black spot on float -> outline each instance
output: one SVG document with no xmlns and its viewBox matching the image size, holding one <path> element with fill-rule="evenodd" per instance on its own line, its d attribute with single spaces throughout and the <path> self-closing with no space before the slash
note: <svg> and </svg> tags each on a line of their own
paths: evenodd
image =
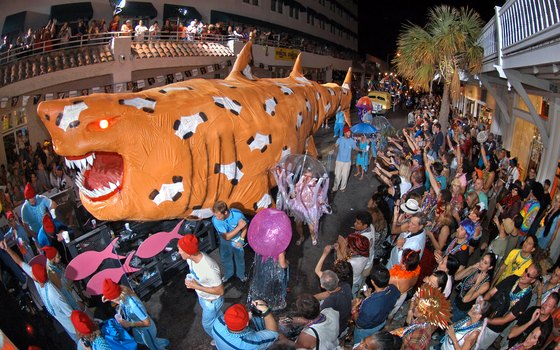
<svg viewBox="0 0 560 350">
<path fill-rule="evenodd" d="M 247 144 L 249 144 L 249 145 L 254 141 L 254 137 L 252 136 L 247 140 Z"/>
<path fill-rule="evenodd" d="M 262 154 L 263 153 L 268 149 L 266 148 L 269 146 L 266 145 L 260 150 Z"/>
<path fill-rule="evenodd" d="M 193 210 L 197 210 L 202 209 L 202 205 L 195 205 L 194 207 L 193 205 Z"/>
<path fill-rule="evenodd" d="M 222 108 L 226 108 L 225 107 L 223 104 L 216 101 L 215 103 L 218 107 Z"/>
<path fill-rule="evenodd" d="M 156 102 L 156 100 L 151 98 L 145 98 L 146 101 L 155 102 Z"/>
<path fill-rule="evenodd" d="M 270 115 L 273 116 L 275 116 L 275 111 L 271 111 Z"/>
<path fill-rule="evenodd" d="M 237 86 L 229 85 L 228 87 L 233 89 L 237 88 Z"/>
<path fill-rule="evenodd" d="M 59 126 L 63 116 L 63 114 L 61 111 L 57 116 L 56 120 L 55 122 L 56 126 Z"/>
<path fill-rule="evenodd" d="M 172 201 L 174 201 L 174 202 L 178 200 L 182 195 L 182 192 L 178 192 L 172 197 Z"/>
<path fill-rule="evenodd" d="M 204 122 L 208 121 L 207 115 L 203 112 L 199 112 L 199 116 Z"/>
<path fill-rule="evenodd" d="M 288 146 L 285 146 L 281 149 L 283 150 L 287 150 L 288 148 Z"/>
<path fill-rule="evenodd" d="M 181 124 L 181 121 L 180 120 L 176 120 L 173 125 L 173 129 L 176 130 L 178 130 Z"/>
<path fill-rule="evenodd" d="M 50 121 L 50 116 L 47 114 L 44 115 L 45 119 L 45 120 Z"/>
<path fill-rule="evenodd" d="M 253 209 L 256 210 L 258 209 L 258 205 L 256 201 L 253 205 Z"/>
<path fill-rule="evenodd" d="M 234 186 L 238 184 L 239 180 L 237 179 L 232 179 L 231 182 L 232 185 Z"/>
<path fill-rule="evenodd" d="M 71 102 L 74 104 L 77 104 L 85 102 L 82 100 L 75 100 Z"/>
<path fill-rule="evenodd" d="M 117 102 L 121 105 L 124 105 L 124 99 L 121 99 Z"/>
<path fill-rule="evenodd" d="M 221 167 L 219 163 L 216 163 L 214 167 L 214 173 L 216 174 L 220 173 Z"/>
<path fill-rule="evenodd" d="M 172 180 L 174 184 L 175 183 L 182 182 L 183 178 L 182 176 L 173 176 Z"/>
<path fill-rule="evenodd" d="M 265 104 L 264 102 L 263 107 L 265 110 L 266 112 L 267 108 L 266 103 Z"/>
<path fill-rule="evenodd" d="M 235 110 L 230 110 L 231 113 L 237 116 L 239 115 L 239 112 Z"/>
<path fill-rule="evenodd" d="M 150 193 L 149 198 L 150 200 L 154 200 L 157 196 L 159 193 L 159 191 L 158 190 L 154 190 Z"/>
<path fill-rule="evenodd" d="M 147 113 L 154 113 L 154 109 L 147 107 L 143 107 L 142 110 Z"/>
<path fill-rule="evenodd" d="M 269 137 L 269 144 L 273 143 L 272 142 L 272 134 L 269 134 L 268 139 Z"/>
<path fill-rule="evenodd" d="M 163 89 L 159 90 L 159 93 L 166 94 L 168 94 L 166 93 L 168 92 Z"/>
<path fill-rule="evenodd" d="M 79 126 L 80 125 L 80 121 L 78 120 L 76 120 L 74 121 L 69 124 L 69 128 L 74 128 Z"/>
<path fill-rule="evenodd" d="M 183 134 L 183 139 L 186 139 L 191 137 L 192 135 L 193 137 L 193 132 L 187 132 L 184 136 Z"/>
<path fill-rule="evenodd" d="M 238 106 L 241 106 L 241 103 L 235 100 L 232 100 L 232 102 Z"/>
<path fill-rule="evenodd" d="M 274 96 L 273 99 L 276 104 L 278 104 L 278 102 L 276 98 Z"/>
<path fill-rule="evenodd" d="M 241 161 L 237 161 L 236 163 L 238 168 L 241 170 L 243 167 L 243 163 L 242 165 Z"/>
</svg>

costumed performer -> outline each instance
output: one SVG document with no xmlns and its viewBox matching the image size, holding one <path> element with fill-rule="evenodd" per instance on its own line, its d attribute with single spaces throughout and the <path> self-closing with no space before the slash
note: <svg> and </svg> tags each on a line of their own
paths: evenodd
<svg viewBox="0 0 560 350">
<path fill-rule="evenodd" d="M 143 304 L 130 288 L 118 284 L 109 279 L 105 279 L 103 286 L 103 292 L 102 301 L 117 304 L 115 318 L 120 325 L 125 328 L 131 330 L 133 337 L 138 344 L 142 344 L 146 346 L 151 350 L 166 350 L 170 342 L 167 339 L 157 338 L 157 330 L 155 324 L 147 312 Z"/>
</svg>

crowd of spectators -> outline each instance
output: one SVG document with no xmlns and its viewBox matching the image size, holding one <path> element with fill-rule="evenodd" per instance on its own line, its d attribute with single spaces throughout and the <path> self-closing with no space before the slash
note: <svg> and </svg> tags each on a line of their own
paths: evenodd
<svg viewBox="0 0 560 350">
<path fill-rule="evenodd" d="M 161 26 L 158 21 L 153 21 L 149 26 L 142 20 L 121 19 L 117 14 L 107 25 L 106 19 L 93 19 L 88 22 L 82 18 L 72 22 L 66 21 L 62 23 L 52 18 L 45 26 L 37 29 L 30 28 L 24 33 L 17 33 L 4 36 L 0 45 L 0 54 L 13 52 L 20 57 L 37 52 L 43 52 L 68 46 L 69 42 L 78 42 L 82 44 L 103 40 L 107 33 L 126 33 L 134 37 L 138 41 L 163 39 L 176 40 L 232 40 L 251 41 L 264 44 L 299 49 L 303 51 L 314 52 L 339 58 L 350 59 L 358 59 L 357 54 L 327 45 L 314 42 L 297 35 L 282 32 L 278 33 L 268 29 L 241 25 L 229 25 L 222 22 L 207 24 L 197 19 L 185 21 L 166 19 Z"/>
</svg>

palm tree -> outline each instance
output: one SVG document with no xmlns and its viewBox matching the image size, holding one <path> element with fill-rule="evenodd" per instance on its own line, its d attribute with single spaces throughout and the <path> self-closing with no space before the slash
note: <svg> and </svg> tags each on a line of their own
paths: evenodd
<svg viewBox="0 0 560 350">
<path fill-rule="evenodd" d="M 440 5 L 429 10 L 427 23 L 425 27 L 412 24 L 405 24 L 398 38 L 396 51 L 400 53 L 393 61 L 399 74 L 412 81 L 417 86 L 430 89 L 435 76 L 440 78 L 444 85 L 441 107 L 439 113 L 439 120 L 443 128 L 447 128 L 450 105 L 450 96 L 455 102 L 460 96 L 460 80 L 459 75 L 461 71 L 473 74 L 480 72 L 482 66 L 483 48 L 477 44 L 483 25 L 478 13 L 468 8 L 455 8 L 445 5 Z"/>
</svg>

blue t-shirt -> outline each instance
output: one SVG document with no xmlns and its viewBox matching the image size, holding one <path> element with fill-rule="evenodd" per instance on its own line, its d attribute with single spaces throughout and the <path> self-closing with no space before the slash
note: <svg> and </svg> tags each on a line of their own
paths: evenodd
<svg viewBox="0 0 560 350">
<path fill-rule="evenodd" d="M 385 322 L 389 314 L 392 310 L 401 294 L 397 288 L 394 285 L 390 284 L 386 290 L 374 293 L 363 301 L 361 305 L 356 323 L 361 329 L 370 329 L 378 326 Z"/>
<path fill-rule="evenodd" d="M 21 209 L 21 217 L 23 222 L 31 227 L 32 230 L 37 234 L 42 226 L 42 220 L 44 215 L 50 208 L 52 204 L 52 200 L 44 196 L 40 195 L 36 195 L 36 204 L 37 205 L 33 206 L 26 200 Z"/>
<path fill-rule="evenodd" d="M 336 161 L 343 162 L 351 162 L 351 154 L 353 149 L 357 148 L 357 146 L 356 141 L 352 138 L 341 137 L 337 139 L 336 143 L 338 146 L 338 152 L 337 156 Z"/>
<path fill-rule="evenodd" d="M 336 113 L 335 122 L 336 123 L 344 123 L 344 115 L 343 111 L 340 111 Z"/>
<path fill-rule="evenodd" d="M 232 208 L 231 207 L 229 216 L 223 220 L 218 220 L 214 215 L 212 218 L 212 222 L 216 231 L 218 232 L 221 239 L 223 234 L 230 232 L 237 227 L 240 220 L 248 221 L 245 217 L 242 212 L 236 209 Z M 241 232 L 235 237 L 231 239 L 233 240 L 239 236 Z"/>
<path fill-rule="evenodd" d="M 225 323 L 223 314 L 213 322 L 212 337 L 216 344 L 217 350 L 228 350 L 232 349 L 247 350 L 268 349 L 278 338 L 278 332 L 267 330 L 256 331 L 249 327 L 246 328 L 240 332 L 233 332 L 228 329 Z"/>
<path fill-rule="evenodd" d="M 41 226 L 38 233 L 37 240 L 38 243 L 40 248 L 42 248 L 46 246 L 53 246 L 52 238 L 48 236 L 46 232 L 44 230 L 42 224 Z M 66 226 L 56 219 L 52 219 L 55 225 L 55 231 L 54 235 L 56 236 L 56 234 L 62 230 L 67 230 L 67 226 Z"/>
</svg>

